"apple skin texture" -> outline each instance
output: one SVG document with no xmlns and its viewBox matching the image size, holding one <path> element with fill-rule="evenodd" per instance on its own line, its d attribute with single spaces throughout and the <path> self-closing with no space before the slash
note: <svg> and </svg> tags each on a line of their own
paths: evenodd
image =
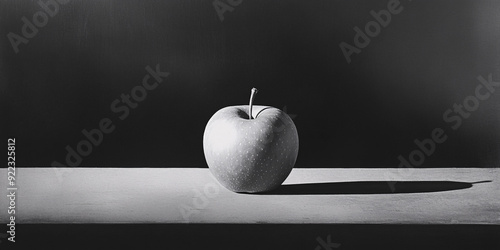
<svg viewBox="0 0 500 250">
<path fill-rule="evenodd" d="M 213 115 L 207 124 L 204 134 L 203 143 L 204 152 L 207 163 L 211 172 L 222 186 L 234 192 L 243 193 L 256 193 L 270 191 L 280 186 L 289 175 L 297 159 L 299 144 L 298 132 L 291 118 L 284 112 L 274 107 L 253 105 L 252 111 L 254 119 L 248 119 L 248 105 L 224 107 Z"/>
</svg>

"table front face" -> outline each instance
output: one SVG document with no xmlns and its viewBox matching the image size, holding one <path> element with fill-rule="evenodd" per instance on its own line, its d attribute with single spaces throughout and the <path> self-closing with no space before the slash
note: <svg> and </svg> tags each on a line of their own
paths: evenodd
<svg viewBox="0 0 500 250">
<path fill-rule="evenodd" d="M 396 169 L 294 169 L 282 187 L 270 194 L 239 194 L 226 190 L 213 178 L 208 169 L 186 169 L 176 168 L 162 169 L 140 168 L 69 168 L 65 169 L 43 168 L 16 168 L 16 223 L 250 223 L 282 223 L 299 224 L 312 223 L 355 224 L 500 224 L 500 169 L 445 168 L 441 169 L 408 169 L 404 171 Z M 0 169 L 0 182 L 2 198 L 0 204 L 1 223 L 7 223 L 9 206 L 7 198 L 7 169 Z"/>
</svg>

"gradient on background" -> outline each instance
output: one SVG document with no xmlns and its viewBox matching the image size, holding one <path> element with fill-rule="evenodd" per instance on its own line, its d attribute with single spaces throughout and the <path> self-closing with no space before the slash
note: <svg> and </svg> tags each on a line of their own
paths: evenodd
<svg viewBox="0 0 500 250">
<path fill-rule="evenodd" d="M 255 102 L 287 110 L 294 118 L 300 136 L 300 149 L 296 167 L 398 167 L 398 155 L 406 157 L 417 148 L 413 140 L 429 138 L 434 127 L 444 128 L 448 137 L 424 163 L 421 167 L 498 167 L 500 160 L 500 91 L 493 94 L 455 131 L 443 119 L 443 113 L 474 93 L 479 75 L 500 81 L 500 1 L 400 1 L 402 8 L 369 44 L 347 62 L 339 46 L 342 41 L 352 45 L 356 26 L 362 28 L 373 19 L 369 12 L 387 9 L 387 1 L 283 1 L 245 0 L 220 20 L 211 0 L 127 1 L 72 1 L 60 6 L 59 12 L 26 44 L 20 44 L 16 54 L 7 37 L 8 32 L 21 33 L 22 17 L 32 18 L 41 8 L 37 1 L 16 1 L 0 0 L 0 82 L 3 138 L 16 137 L 17 166 L 50 166 L 53 161 L 64 163 L 67 145 L 73 147 L 84 138 L 81 131 L 97 128 L 102 118 L 110 118 L 116 127 L 90 155 L 83 158 L 81 166 L 100 166 L 206 167 L 202 146 L 202 135 L 208 119 L 221 107 L 246 104 L 252 87 L 260 89 Z M 157 66 L 171 74 L 122 121 L 110 109 L 111 102 L 141 83 L 146 66 Z"/>
</svg>

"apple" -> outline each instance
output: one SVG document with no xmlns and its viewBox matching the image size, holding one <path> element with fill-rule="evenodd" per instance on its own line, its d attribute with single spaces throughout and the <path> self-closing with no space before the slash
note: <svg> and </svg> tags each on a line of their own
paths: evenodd
<svg viewBox="0 0 500 250">
<path fill-rule="evenodd" d="M 276 108 L 268 106 L 253 106 L 253 100 L 258 89 L 252 88 L 249 105 L 231 106 L 223 108 L 216 112 L 207 123 L 204 133 L 203 142 L 204 155 L 210 171 L 222 186 L 234 192 L 243 193 L 256 193 L 270 191 L 280 186 L 289 175 L 297 159 L 299 144 L 298 132 L 292 119 L 284 112 Z"/>
</svg>

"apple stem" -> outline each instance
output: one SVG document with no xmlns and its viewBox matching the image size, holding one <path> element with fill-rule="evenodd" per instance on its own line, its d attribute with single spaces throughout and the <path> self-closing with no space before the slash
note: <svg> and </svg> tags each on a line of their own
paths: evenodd
<svg viewBox="0 0 500 250">
<path fill-rule="evenodd" d="M 251 91 L 250 99 L 249 104 L 249 118 L 251 121 L 252 117 L 252 111 L 253 101 L 255 94 L 259 91 L 255 88 L 252 88 Z"/>
</svg>

